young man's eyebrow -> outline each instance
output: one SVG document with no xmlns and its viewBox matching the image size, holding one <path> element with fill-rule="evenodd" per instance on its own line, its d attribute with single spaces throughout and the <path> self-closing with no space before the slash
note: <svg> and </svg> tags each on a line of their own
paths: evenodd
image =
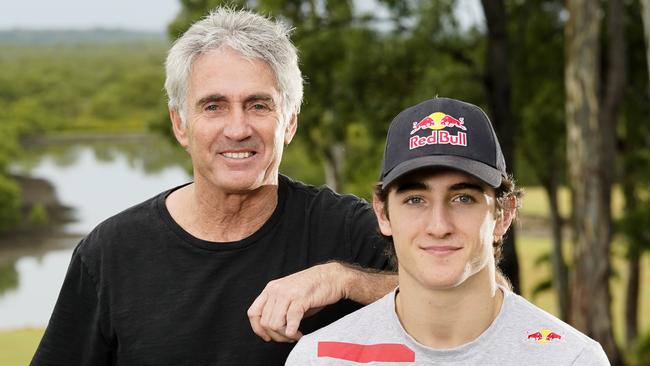
<svg viewBox="0 0 650 366">
<path fill-rule="evenodd" d="M 397 184 L 396 189 L 396 193 L 414 190 L 427 190 L 428 188 L 426 184 L 422 182 L 414 181 L 405 181 L 405 182 Z M 450 186 L 449 189 L 451 191 L 470 190 L 474 190 L 480 193 L 485 193 L 485 188 L 481 185 L 477 183 L 469 182 L 460 182 Z"/>
<path fill-rule="evenodd" d="M 481 185 L 477 183 L 467 182 L 461 182 L 459 183 L 453 184 L 449 189 L 453 191 L 464 190 L 474 190 L 479 192 L 480 193 L 485 193 L 485 188 Z"/>
<path fill-rule="evenodd" d="M 422 182 L 416 181 L 405 181 L 405 182 L 397 184 L 395 192 L 400 193 L 405 191 L 416 190 L 425 190 L 428 188 L 427 185 Z"/>
</svg>

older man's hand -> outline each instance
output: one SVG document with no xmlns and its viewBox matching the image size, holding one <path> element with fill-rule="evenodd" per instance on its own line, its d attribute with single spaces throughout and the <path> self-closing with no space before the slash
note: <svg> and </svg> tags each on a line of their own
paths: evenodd
<svg viewBox="0 0 650 366">
<path fill-rule="evenodd" d="M 251 325 L 255 333 L 266 341 L 289 342 L 296 342 L 302 335 L 298 328 L 303 317 L 311 315 L 327 305 L 334 303 L 347 296 L 346 289 L 348 268 L 338 262 L 330 262 L 309 268 L 291 275 L 271 281 L 253 303 L 247 312 Z"/>
</svg>

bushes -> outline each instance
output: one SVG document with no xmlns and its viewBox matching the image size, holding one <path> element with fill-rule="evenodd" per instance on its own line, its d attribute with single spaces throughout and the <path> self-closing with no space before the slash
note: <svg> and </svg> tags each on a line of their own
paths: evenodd
<svg viewBox="0 0 650 366">
<path fill-rule="evenodd" d="M 20 217 L 20 213 L 21 193 L 18 184 L 12 179 L 6 175 L 0 174 L 0 232 L 3 232 L 15 226 Z"/>
</svg>

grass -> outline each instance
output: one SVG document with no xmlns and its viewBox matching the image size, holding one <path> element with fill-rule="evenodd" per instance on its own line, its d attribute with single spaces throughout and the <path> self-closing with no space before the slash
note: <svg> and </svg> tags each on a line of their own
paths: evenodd
<svg viewBox="0 0 650 366">
<path fill-rule="evenodd" d="M 21 366 L 28 365 L 41 338 L 45 329 L 39 328 L 27 328 L 29 329 L 24 329 L 5 331 L 0 331 L 0 365 L 7 366 Z"/>
<path fill-rule="evenodd" d="M 541 187 L 536 186 L 532 187 L 524 187 L 524 195 L 523 202 L 520 213 L 523 216 L 548 217 L 549 213 L 549 208 L 548 199 L 545 190 Z M 612 210 L 614 218 L 620 218 L 624 210 L 624 199 L 620 187 L 614 186 L 612 193 Z M 570 213 L 570 193 L 568 187 L 561 187 L 558 191 L 558 197 L 560 213 L 564 218 L 568 218 Z"/>
</svg>

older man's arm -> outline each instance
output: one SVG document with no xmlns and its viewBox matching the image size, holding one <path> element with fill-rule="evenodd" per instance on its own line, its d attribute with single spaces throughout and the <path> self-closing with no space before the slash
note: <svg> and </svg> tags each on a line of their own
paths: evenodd
<svg viewBox="0 0 650 366">
<path fill-rule="evenodd" d="M 255 333 L 266 341 L 293 342 L 299 339 L 302 335 L 298 329 L 301 320 L 306 316 L 311 315 L 327 305 L 335 303 L 342 299 L 349 299 L 362 304 L 368 304 L 380 298 L 392 290 L 397 286 L 397 275 L 392 272 L 383 272 L 338 262 L 327 262 L 270 282 L 267 285 L 248 310 L 248 316 L 252 327 Z"/>
</svg>

